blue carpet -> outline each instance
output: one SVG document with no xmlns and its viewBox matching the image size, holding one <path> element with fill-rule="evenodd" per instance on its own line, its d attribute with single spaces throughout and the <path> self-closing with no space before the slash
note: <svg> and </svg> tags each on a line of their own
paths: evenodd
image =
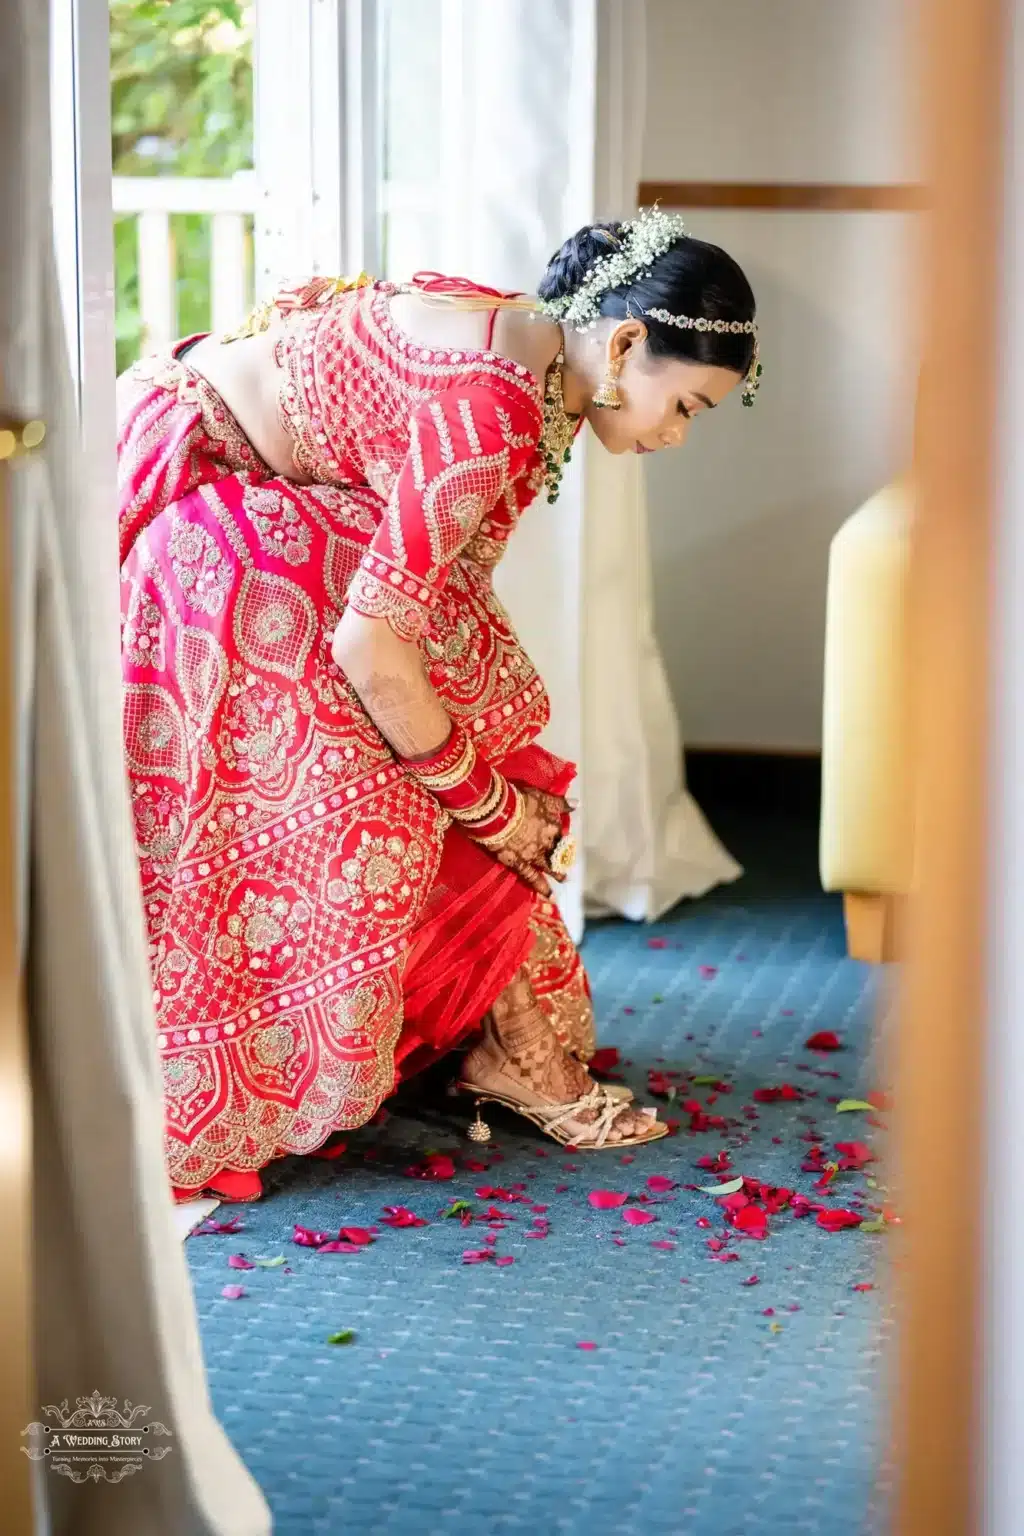
<svg viewBox="0 0 1024 1536">
<path fill-rule="evenodd" d="M 442 1097 L 421 1093 L 400 1102 L 385 1125 L 356 1133 L 339 1161 L 288 1160 L 275 1168 L 263 1203 L 236 1209 L 242 1233 L 191 1237 L 187 1243 L 216 1410 L 273 1508 L 278 1536 L 341 1536 L 365 1530 L 396 1536 L 549 1531 L 575 1536 L 742 1536 L 758 1532 L 861 1536 L 869 1527 L 881 1426 L 881 1379 L 889 1317 L 871 1281 L 884 1238 L 854 1230 L 832 1234 L 787 1212 L 772 1217 L 766 1241 L 729 1237 L 738 1262 L 716 1262 L 706 1244 L 723 1226 L 714 1199 L 691 1189 L 648 1195 L 647 1176 L 665 1175 L 679 1186 L 718 1181 L 695 1167 L 698 1156 L 728 1148 L 735 1171 L 846 1207 L 866 1175 L 839 1173 L 834 1197 L 814 1196 L 802 1134 L 816 1128 L 823 1144 L 876 1137 L 859 1112 L 838 1115 L 828 1096 L 859 1096 L 878 1085 L 872 1055 L 873 973 L 845 959 L 839 905 L 815 893 L 806 869 L 762 871 L 648 929 L 612 922 L 591 927 L 585 948 L 605 1044 L 619 1046 L 631 1085 L 643 1089 L 648 1069 L 720 1075 L 734 1087 L 709 1108 L 730 1118 L 729 1130 L 690 1134 L 690 1116 L 669 1102 L 661 1111 L 682 1121 L 680 1132 L 622 1162 L 620 1154 L 567 1154 L 500 1113 L 492 1121 L 499 1160 L 468 1146 Z M 377 1224 L 386 1205 L 407 1206 L 430 1224 L 380 1233 L 360 1252 L 319 1254 L 291 1243 L 293 1224 L 324 1230 Z M 491 1229 L 438 1216 L 455 1198 L 513 1213 L 494 1247 L 513 1264 L 463 1264 L 463 1250 L 482 1248 Z M 415 1181 L 403 1171 L 432 1148 L 453 1153 L 460 1167 L 449 1182 Z M 594 1187 L 624 1192 L 656 1221 L 635 1226 L 587 1201 Z M 756 1088 L 785 1081 L 817 1097 L 759 1105 L 756 1121 L 742 1115 Z M 846 1048 L 827 1057 L 806 1052 L 803 1040 L 823 1028 L 838 1031 Z M 227 1255 L 286 1259 L 286 1265 L 235 1273 Z M 529 1195 L 527 1203 L 476 1197 L 484 1185 Z M 328 1335 L 351 1328 L 354 1342 L 330 1346 Z M 241 1300 L 220 1295 L 230 1281 L 245 1286 Z M 491 1162 L 486 1173 L 463 1167 L 477 1155 Z M 532 1204 L 546 1206 L 538 1239 Z"/>
</svg>

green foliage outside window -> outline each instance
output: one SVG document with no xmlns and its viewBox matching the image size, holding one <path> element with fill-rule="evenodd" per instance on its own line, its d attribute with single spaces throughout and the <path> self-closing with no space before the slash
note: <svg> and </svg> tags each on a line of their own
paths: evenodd
<svg viewBox="0 0 1024 1536">
<path fill-rule="evenodd" d="M 252 0 L 110 0 L 112 149 L 114 175 L 227 177 L 253 166 Z M 178 333 L 184 335 L 210 325 L 209 261 L 210 251 L 209 218 L 199 215 L 174 215 L 171 220 L 177 275 Z M 115 220 L 117 364 L 119 372 L 138 356 L 142 339 L 135 218 L 128 215 Z"/>
</svg>

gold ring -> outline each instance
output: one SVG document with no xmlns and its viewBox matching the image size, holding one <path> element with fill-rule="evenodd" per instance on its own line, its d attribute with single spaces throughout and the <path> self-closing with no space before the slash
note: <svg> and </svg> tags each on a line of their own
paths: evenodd
<svg viewBox="0 0 1024 1536">
<path fill-rule="evenodd" d="M 560 838 L 552 850 L 549 859 L 549 867 L 552 873 L 557 876 L 567 876 L 576 861 L 577 849 L 575 839 L 568 835 Z"/>
</svg>

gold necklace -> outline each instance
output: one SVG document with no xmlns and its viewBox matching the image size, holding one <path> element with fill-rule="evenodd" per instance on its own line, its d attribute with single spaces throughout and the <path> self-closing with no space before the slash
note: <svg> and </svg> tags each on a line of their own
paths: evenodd
<svg viewBox="0 0 1024 1536">
<path fill-rule="evenodd" d="M 571 417 L 566 413 L 564 405 L 562 372 L 564 364 L 564 352 L 560 349 L 547 371 L 545 378 L 543 405 L 543 427 L 540 444 L 545 466 L 544 484 L 548 503 L 552 504 L 557 500 L 564 466 L 569 462 L 578 418 Z"/>
</svg>

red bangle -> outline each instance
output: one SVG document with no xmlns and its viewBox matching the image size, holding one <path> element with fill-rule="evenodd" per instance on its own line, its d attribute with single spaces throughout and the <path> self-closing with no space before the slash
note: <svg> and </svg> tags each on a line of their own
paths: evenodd
<svg viewBox="0 0 1024 1536">
<path fill-rule="evenodd" d="M 499 848 L 511 837 L 522 819 L 524 808 L 519 792 L 479 754 L 461 726 L 455 722 L 445 743 L 429 758 L 412 761 L 403 759 L 406 771 L 418 780 L 465 830 L 470 837 L 491 849 Z"/>
</svg>

